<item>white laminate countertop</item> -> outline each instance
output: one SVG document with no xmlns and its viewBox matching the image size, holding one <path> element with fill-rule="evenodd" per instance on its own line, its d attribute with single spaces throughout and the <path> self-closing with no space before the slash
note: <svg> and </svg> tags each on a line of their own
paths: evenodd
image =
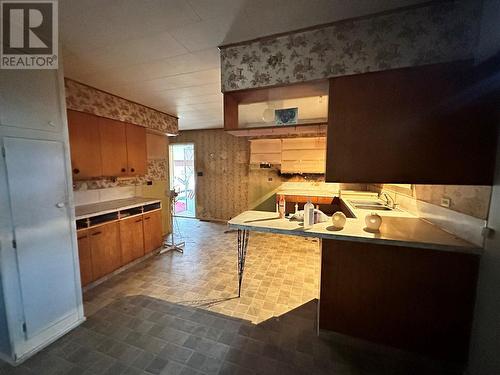
<svg viewBox="0 0 500 375">
<path fill-rule="evenodd" d="M 354 210 L 357 217 L 347 219 L 345 226 L 341 231 L 332 227 L 331 221 L 315 224 L 311 229 L 304 229 L 302 222 L 280 219 L 277 213 L 261 211 L 246 211 L 227 222 L 231 228 L 308 237 L 315 237 L 325 239 L 345 240 L 420 248 L 475 254 L 481 254 L 481 248 L 453 235 L 428 222 L 418 218 L 402 210 L 379 212 L 383 219 L 380 231 L 376 233 L 365 230 L 364 214 L 370 210 Z"/>
<path fill-rule="evenodd" d="M 76 220 L 78 220 L 100 215 L 106 214 L 137 207 L 143 206 L 149 204 L 157 203 L 161 202 L 159 199 L 134 197 L 132 198 L 114 200 L 102 202 L 87 205 L 75 206 L 75 212 Z"/>
</svg>

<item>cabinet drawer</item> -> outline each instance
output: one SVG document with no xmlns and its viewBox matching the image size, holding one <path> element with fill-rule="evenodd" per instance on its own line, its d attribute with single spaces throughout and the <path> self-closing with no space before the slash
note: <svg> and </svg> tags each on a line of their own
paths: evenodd
<svg viewBox="0 0 500 375">
<path fill-rule="evenodd" d="M 325 173 L 325 161 L 282 161 L 281 166 L 281 172 L 284 173 Z"/>
<path fill-rule="evenodd" d="M 250 149 L 251 153 L 281 153 L 281 139 L 257 139 L 255 140 L 250 140 Z"/>
<path fill-rule="evenodd" d="M 310 137 L 308 138 L 286 138 L 282 140 L 282 150 L 300 150 L 309 149 L 313 150 L 322 149 L 326 149 L 326 137 Z"/>
<path fill-rule="evenodd" d="M 252 153 L 250 156 L 250 163 L 252 164 L 267 163 L 276 164 L 280 164 L 281 162 L 281 154 L 279 153 Z"/>
<path fill-rule="evenodd" d="M 315 150 L 283 150 L 281 157 L 283 161 L 325 161 L 326 157 L 326 150 L 322 149 Z"/>
</svg>

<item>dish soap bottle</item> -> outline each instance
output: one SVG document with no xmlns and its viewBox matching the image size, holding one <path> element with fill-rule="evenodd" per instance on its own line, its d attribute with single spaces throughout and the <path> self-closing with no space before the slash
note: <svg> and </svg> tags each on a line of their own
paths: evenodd
<svg viewBox="0 0 500 375">
<path fill-rule="evenodd" d="M 314 223 L 314 205 L 312 204 L 310 198 L 307 203 L 304 206 L 304 229 L 307 229 L 312 227 Z"/>
</svg>

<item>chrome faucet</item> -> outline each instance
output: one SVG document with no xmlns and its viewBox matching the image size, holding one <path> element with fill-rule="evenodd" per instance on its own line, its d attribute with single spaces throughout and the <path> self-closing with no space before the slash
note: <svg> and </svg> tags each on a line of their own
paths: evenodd
<svg viewBox="0 0 500 375">
<path fill-rule="evenodd" d="M 379 192 L 379 198 L 382 199 L 382 198 L 385 200 L 386 204 L 389 208 L 394 209 L 397 207 L 397 203 L 395 201 L 390 195 L 385 192 L 381 192 L 380 194 Z"/>
</svg>

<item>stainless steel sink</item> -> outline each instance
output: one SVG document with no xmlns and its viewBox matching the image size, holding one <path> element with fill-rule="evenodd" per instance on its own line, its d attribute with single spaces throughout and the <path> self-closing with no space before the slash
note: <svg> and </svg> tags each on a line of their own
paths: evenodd
<svg viewBox="0 0 500 375">
<path fill-rule="evenodd" d="M 385 206 L 381 204 L 356 204 L 353 206 L 358 209 L 373 210 L 378 211 L 376 210 L 383 211 L 392 211 L 393 209 L 387 206 Z"/>
<path fill-rule="evenodd" d="M 362 205 L 379 206 L 385 206 L 385 204 L 384 203 L 370 200 L 350 200 L 349 202 L 356 206 L 357 205 Z"/>
</svg>

